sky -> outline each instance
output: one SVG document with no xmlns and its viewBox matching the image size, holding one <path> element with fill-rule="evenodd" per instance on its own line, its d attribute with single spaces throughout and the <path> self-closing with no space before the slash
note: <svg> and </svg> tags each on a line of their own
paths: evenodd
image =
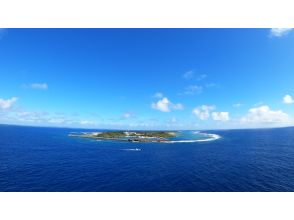
<svg viewBox="0 0 294 220">
<path fill-rule="evenodd" d="M 0 29 L 0 124 L 11 124 L 37 126 L 114 129 L 193 129 L 225 129 L 294 126 L 294 30 L 283 28 L 272 29 Z"/>
</svg>

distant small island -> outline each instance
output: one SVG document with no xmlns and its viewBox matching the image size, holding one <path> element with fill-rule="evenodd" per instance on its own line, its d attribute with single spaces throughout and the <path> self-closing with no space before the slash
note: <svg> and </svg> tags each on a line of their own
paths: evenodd
<svg viewBox="0 0 294 220">
<path fill-rule="evenodd" d="M 74 137 L 86 138 L 102 140 L 113 140 L 131 142 L 169 142 L 171 137 L 172 138 L 177 136 L 177 132 L 173 131 L 108 131 L 106 132 L 84 132 L 79 134 L 73 133 L 69 134 L 69 136 Z"/>
</svg>

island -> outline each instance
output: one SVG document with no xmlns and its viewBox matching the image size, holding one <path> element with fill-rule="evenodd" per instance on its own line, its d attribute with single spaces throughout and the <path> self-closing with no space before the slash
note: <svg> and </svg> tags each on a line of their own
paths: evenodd
<svg viewBox="0 0 294 220">
<path fill-rule="evenodd" d="M 73 133 L 69 134 L 69 136 L 74 137 L 86 138 L 102 140 L 114 140 L 118 141 L 135 142 L 169 142 L 171 138 L 173 138 L 177 136 L 177 132 L 173 131 L 107 131 L 105 132 L 93 132 Z"/>
</svg>

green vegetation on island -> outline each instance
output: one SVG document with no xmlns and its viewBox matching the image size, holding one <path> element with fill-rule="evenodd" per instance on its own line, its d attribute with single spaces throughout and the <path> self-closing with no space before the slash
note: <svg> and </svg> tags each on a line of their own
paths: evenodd
<svg viewBox="0 0 294 220">
<path fill-rule="evenodd" d="M 157 131 L 144 131 L 128 132 L 116 131 L 114 132 L 104 132 L 96 134 L 95 137 L 106 138 L 116 138 L 131 137 L 148 137 L 167 138 L 171 138 L 175 136 L 175 132 Z"/>
<path fill-rule="evenodd" d="M 175 137 L 177 134 L 177 132 L 171 131 L 119 131 L 108 131 L 106 132 L 91 132 L 79 134 L 70 134 L 70 136 L 86 138 L 98 139 L 105 140 L 117 140 L 121 141 L 138 142 L 166 142 L 170 140 L 168 139 Z"/>
<path fill-rule="evenodd" d="M 94 137 L 101 138 L 120 138 L 125 137 L 125 136 L 124 132 L 101 132 L 103 133 L 98 133 L 93 135 Z"/>
</svg>

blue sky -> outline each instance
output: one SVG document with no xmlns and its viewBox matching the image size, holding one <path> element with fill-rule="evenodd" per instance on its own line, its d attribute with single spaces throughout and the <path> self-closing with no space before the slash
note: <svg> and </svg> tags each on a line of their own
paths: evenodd
<svg viewBox="0 0 294 220">
<path fill-rule="evenodd" d="M 69 127 L 128 129 L 206 129 L 272 127 L 293 125 L 294 109 L 294 32 L 290 29 L 0 29 L 0 123 L 5 124 Z"/>
</svg>

